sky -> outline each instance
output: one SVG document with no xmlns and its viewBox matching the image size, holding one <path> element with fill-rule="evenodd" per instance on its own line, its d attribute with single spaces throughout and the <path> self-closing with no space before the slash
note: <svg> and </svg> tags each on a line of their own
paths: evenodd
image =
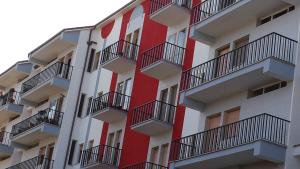
<svg viewBox="0 0 300 169">
<path fill-rule="evenodd" d="M 106 17 L 120 8 L 132 0 L 4 0 L 0 2 L 0 73 L 4 71 L 18 61 L 28 59 L 28 53 L 63 29 L 73 27 L 94 25 Z"/>
</svg>

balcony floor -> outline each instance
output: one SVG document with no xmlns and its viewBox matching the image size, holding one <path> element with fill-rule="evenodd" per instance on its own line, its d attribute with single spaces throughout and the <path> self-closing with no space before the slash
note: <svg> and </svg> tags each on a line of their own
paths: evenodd
<svg viewBox="0 0 300 169">
<path fill-rule="evenodd" d="M 285 161 L 286 148 L 275 144 L 264 141 L 258 141 L 253 143 L 240 146 L 225 150 L 203 155 L 196 157 L 191 158 L 184 160 L 172 162 L 170 165 L 170 169 L 196 169 L 200 168 L 211 169 L 219 169 L 228 167 L 232 167 L 241 165 L 245 165 L 261 161 L 267 161 L 275 163 L 281 163 Z"/>
<path fill-rule="evenodd" d="M 118 121 L 120 121 L 126 118 L 127 116 L 127 112 L 123 110 L 118 109 L 109 107 L 110 108 L 107 108 L 103 110 L 101 110 L 97 112 L 92 115 L 92 118 L 100 120 L 105 122 L 112 123 Z"/>
<path fill-rule="evenodd" d="M 39 103 L 43 101 L 48 99 L 49 97 L 57 94 L 63 92 L 67 91 L 69 87 L 70 80 L 65 79 L 57 77 L 55 77 L 51 79 L 38 86 L 37 86 L 29 91 L 28 91 L 22 95 L 21 96 L 21 103 L 32 106 L 36 106 Z"/>
<path fill-rule="evenodd" d="M 191 27 L 190 37 L 196 40 L 210 45 L 214 43 L 215 39 L 221 35 L 241 27 L 246 24 L 259 18 L 266 16 L 274 11 L 277 11 L 290 5 L 282 0 L 243 0 L 225 9 L 214 15 L 213 15 L 198 23 L 197 23 Z"/>
<path fill-rule="evenodd" d="M 141 72 L 149 76 L 159 80 L 163 80 L 174 75 L 179 74 L 180 74 L 182 70 L 181 66 L 174 64 L 164 60 L 159 60 L 161 61 L 158 61 L 153 64 L 146 67 L 141 70 Z"/>
<path fill-rule="evenodd" d="M 40 140 L 43 140 L 49 138 L 53 138 L 58 137 L 60 131 L 60 127 L 51 124 L 45 123 L 43 123 L 41 124 L 15 136 L 14 135 L 11 139 L 13 147 L 14 146 L 23 149 L 27 149 L 33 146 L 38 144 Z"/>
<path fill-rule="evenodd" d="M 172 26 L 182 22 L 188 20 L 190 16 L 190 12 L 189 9 L 180 6 L 176 4 L 170 4 L 172 5 L 168 5 L 157 11 L 150 16 L 151 19 L 161 24 L 168 26 Z"/>
<path fill-rule="evenodd" d="M 293 79 L 294 73 L 294 65 L 278 60 L 274 58 L 268 58 L 261 62 L 244 68 L 222 77 L 217 78 L 214 80 L 195 87 L 188 90 L 180 94 L 180 104 L 184 104 L 188 107 L 193 108 L 199 110 L 203 110 L 206 104 L 242 91 L 247 91 L 269 83 L 278 81 L 280 80 L 285 81 L 289 81 Z"/>
<path fill-rule="evenodd" d="M 113 59 L 102 64 L 102 68 L 109 70 L 115 73 L 122 74 L 129 72 L 130 70 L 134 70 L 135 66 L 136 66 L 136 62 L 132 60 L 122 57 L 117 57 Z"/>
<path fill-rule="evenodd" d="M 11 118 L 13 118 L 17 116 L 21 115 L 21 114 L 23 111 L 23 105 L 14 104 L 10 103 L 7 104 L 0 107 L 0 122 L 2 122 Z"/>
<path fill-rule="evenodd" d="M 153 119 L 151 119 L 149 120 L 133 126 L 131 126 L 131 129 L 137 132 L 139 132 L 149 136 L 153 136 L 158 135 L 162 133 L 170 131 L 172 129 L 172 125 L 169 124 L 165 122 Z"/>
</svg>

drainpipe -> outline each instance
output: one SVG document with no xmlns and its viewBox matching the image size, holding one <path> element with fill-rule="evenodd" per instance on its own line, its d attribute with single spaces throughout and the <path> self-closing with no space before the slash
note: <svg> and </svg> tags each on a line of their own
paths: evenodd
<svg viewBox="0 0 300 169">
<path fill-rule="evenodd" d="M 86 68 L 87 60 L 91 44 L 92 44 L 91 41 L 92 31 L 96 28 L 94 27 L 90 29 L 89 38 L 87 44 L 87 49 L 84 64 L 83 70 L 81 76 L 80 84 L 77 96 L 76 102 L 76 106 L 73 117 L 72 122 L 71 130 L 69 135 L 67 149 L 64 162 L 64 169 L 66 168 L 69 152 L 71 139 L 72 139 L 74 125 L 75 125 L 76 116 L 78 109 L 79 100 L 81 91 Z"/>
</svg>

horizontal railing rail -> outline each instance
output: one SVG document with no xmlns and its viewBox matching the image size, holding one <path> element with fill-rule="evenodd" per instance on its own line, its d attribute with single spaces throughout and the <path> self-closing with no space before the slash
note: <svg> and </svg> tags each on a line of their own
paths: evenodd
<svg viewBox="0 0 300 169">
<path fill-rule="evenodd" d="M 62 123 L 63 115 L 63 113 L 56 110 L 54 110 L 49 108 L 41 111 L 40 111 L 36 114 L 16 124 L 12 127 L 12 135 L 13 137 L 18 135 L 35 127 L 43 123 L 46 123 L 54 125 L 60 127 Z"/>
<path fill-rule="evenodd" d="M 107 47 L 102 51 L 101 64 L 104 64 L 116 58 L 121 57 L 129 59 L 135 61 L 137 60 L 139 48 L 139 45 L 135 44 L 132 43 L 124 40 L 121 40 Z"/>
<path fill-rule="evenodd" d="M 225 125 L 214 129 L 212 129 L 173 141 L 171 146 L 170 159 L 171 161 L 182 160 L 189 158 L 200 156 L 211 153 L 228 149 L 252 143 L 258 141 L 265 141 L 281 146 L 286 146 L 287 141 L 287 137 L 289 125 L 289 121 L 267 114 L 261 114 L 256 116 L 249 118 L 230 124 Z"/>
<path fill-rule="evenodd" d="M 11 141 L 10 136 L 11 138 L 11 133 L 5 132 L 6 131 L 1 131 L 0 134 L 0 144 L 5 145 L 11 146 L 9 145 L 11 145 Z"/>
<path fill-rule="evenodd" d="M 133 114 L 132 121 L 131 125 L 134 126 L 140 124 L 149 120 L 157 120 L 171 124 L 173 124 L 176 108 L 176 106 L 163 102 L 155 100 L 155 101 L 148 103 L 139 107 L 135 108 Z"/>
<path fill-rule="evenodd" d="M 191 23 L 192 25 L 203 21 L 212 16 L 218 13 L 219 13 L 229 7 L 243 0 L 205 0 L 200 3 L 192 8 L 192 12 Z"/>
<path fill-rule="evenodd" d="M 45 158 L 41 156 L 39 156 L 34 158 L 33 158 L 17 164 L 7 168 L 5 169 L 53 169 L 53 165 L 54 161 L 48 158 Z"/>
<path fill-rule="evenodd" d="M 3 106 L 9 103 L 14 104 L 19 104 L 20 99 L 19 94 L 18 92 L 11 90 L 13 91 L 10 91 L 7 93 L 3 95 L 0 95 L 0 106 Z"/>
<path fill-rule="evenodd" d="M 129 166 L 127 167 L 122 168 L 124 169 L 167 169 L 169 168 L 161 165 L 160 165 L 149 162 L 143 162 L 145 163 L 141 163 Z"/>
<path fill-rule="evenodd" d="M 295 55 L 295 51 L 297 43 L 298 42 L 291 39 L 276 33 L 272 33 L 267 35 L 245 45 L 220 56 L 210 60 L 204 63 L 183 72 L 182 76 L 181 83 L 180 91 L 182 91 L 190 89 L 224 76 L 247 67 L 258 63 L 268 58 L 275 58 L 279 60 L 287 63 L 294 64 Z"/>
<path fill-rule="evenodd" d="M 173 44 L 168 42 L 167 42 L 160 44 L 151 49 L 144 52 L 141 66 L 142 69 L 153 64 L 157 62 L 157 61 L 164 60 L 168 62 L 182 66 L 183 64 L 183 60 L 185 52 L 185 48 Z"/>
<path fill-rule="evenodd" d="M 96 98 L 94 99 L 93 100 L 91 109 L 91 113 L 94 114 L 105 109 L 109 108 L 113 108 L 121 110 L 128 111 L 131 97 L 121 93 L 115 92 L 110 92 Z"/>
<path fill-rule="evenodd" d="M 100 146 L 93 147 L 82 152 L 81 161 L 81 166 L 84 167 L 91 165 L 100 164 L 105 164 L 117 166 L 119 165 L 119 162 L 121 153 L 121 149 L 118 148 L 105 145 L 98 145 Z"/>
<path fill-rule="evenodd" d="M 191 0 L 151 0 L 150 3 L 151 3 L 150 6 L 150 15 L 152 15 L 157 12 L 170 5 L 175 4 L 182 7 L 189 9 L 191 8 Z"/>
<path fill-rule="evenodd" d="M 50 66 L 44 70 L 32 77 L 28 80 L 23 83 L 22 85 L 21 94 L 23 94 L 44 83 L 54 77 L 59 77 L 61 78 L 70 80 L 71 79 L 73 67 L 71 65 L 65 64 L 61 62 L 58 62 Z"/>
</svg>

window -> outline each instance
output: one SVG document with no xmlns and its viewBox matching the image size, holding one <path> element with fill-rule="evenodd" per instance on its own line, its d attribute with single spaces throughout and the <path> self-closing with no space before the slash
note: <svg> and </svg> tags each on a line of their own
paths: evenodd
<svg viewBox="0 0 300 169">
<path fill-rule="evenodd" d="M 248 98 L 250 98 L 262 95 L 273 91 L 277 90 L 281 88 L 283 88 L 287 86 L 287 82 L 285 81 L 281 81 L 283 82 L 278 82 L 274 84 L 269 85 L 256 89 L 253 90 L 248 92 Z"/>
<path fill-rule="evenodd" d="M 101 52 L 99 52 L 101 51 L 97 52 L 94 58 L 93 63 L 92 71 L 97 70 L 99 65 L 100 55 Z"/>
<path fill-rule="evenodd" d="M 159 164 L 163 166 L 168 166 L 168 152 L 169 144 L 165 144 L 161 146 L 160 158 L 160 162 Z"/>
<path fill-rule="evenodd" d="M 93 97 L 89 97 L 88 100 L 88 102 L 86 114 L 88 116 L 89 115 L 91 110 L 89 109 L 91 109 Z"/>
<path fill-rule="evenodd" d="M 79 106 L 77 114 L 77 117 L 81 118 L 82 116 L 82 112 L 85 100 L 86 94 L 81 94 Z"/>
<path fill-rule="evenodd" d="M 91 72 L 92 68 L 95 55 L 95 51 L 97 51 L 95 49 L 91 49 L 89 59 L 87 70 L 87 72 Z"/>
<path fill-rule="evenodd" d="M 77 140 L 72 140 L 71 147 L 68 160 L 68 164 L 71 165 L 72 165 L 73 161 L 74 153 L 77 142 Z"/>
<path fill-rule="evenodd" d="M 159 149 L 159 147 L 153 147 L 151 151 L 150 160 L 151 163 L 158 164 Z"/>
<path fill-rule="evenodd" d="M 78 159 L 78 163 L 80 163 L 81 159 L 84 146 L 84 144 L 80 144 L 79 146 Z"/>
<path fill-rule="evenodd" d="M 290 7 L 283 9 L 275 13 L 263 18 L 259 19 L 258 24 L 258 26 L 262 25 L 271 21 L 284 15 L 294 10 L 295 8 L 295 6 L 290 6 Z"/>
</svg>

